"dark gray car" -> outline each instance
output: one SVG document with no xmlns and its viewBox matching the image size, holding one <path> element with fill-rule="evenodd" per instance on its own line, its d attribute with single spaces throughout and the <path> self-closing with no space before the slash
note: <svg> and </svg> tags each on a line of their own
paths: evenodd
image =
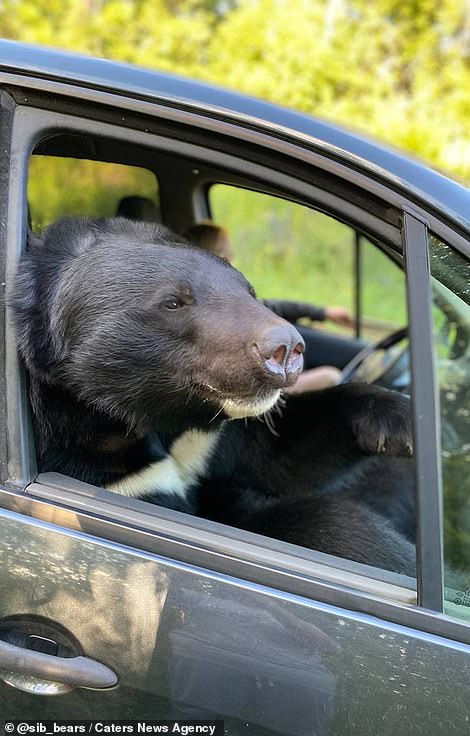
<svg viewBox="0 0 470 736">
<path fill-rule="evenodd" d="M 102 193 L 116 192 L 116 212 L 121 198 L 132 196 L 143 213 L 182 233 L 196 221 L 211 218 L 238 229 L 233 238 L 244 270 L 257 260 L 256 247 L 241 252 L 248 238 L 268 240 L 273 264 L 282 263 L 284 273 L 297 256 L 285 250 L 295 229 L 306 235 L 317 260 L 329 249 L 343 267 L 321 273 L 325 300 L 347 285 L 358 326 L 353 333 L 324 333 L 317 364 L 335 364 L 348 375 L 411 394 L 413 405 L 417 491 L 417 571 L 414 579 L 123 497 L 58 474 L 38 474 L 24 372 L 19 364 L 11 318 L 7 309 L 1 330 L 0 417 L 5 430 L 0 439 L 0 711 L 2 719 L 224 720 L 225 734 L 338 735 L 466 733 L 469 726 L 470 632 L 470 194 L 464 187 L 397 153 L 326 123 L 212 87 L 131 67 L 2 41 L 0 45 L 0 249 L 3 288 L 8 287 L 25 246 L 28 221 L 39 228 L 61 214 L 111 215 Z M 74 211 L 63 211 L 64 191 L 76 190 Z M 286 288 L 294 296 L 296 279 L 288 272 Z M 303 249 L 300 271 L 309 274 L 309 262 Z M 383 312 L 389 294 L 393 311 Z"/>
</svg>

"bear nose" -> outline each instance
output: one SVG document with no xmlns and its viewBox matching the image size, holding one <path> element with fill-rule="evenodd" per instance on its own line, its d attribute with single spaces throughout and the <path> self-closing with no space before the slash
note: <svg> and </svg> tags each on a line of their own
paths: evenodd
<svg viewBox="0 0 470 736">
<path fill-rule="evenodd" d="M 303 355 L 305 344 L 300 334 L 291 324 L 275 326 L 265 333 L 262 338 L 255 343 L 255 348 L 263 360 L 264 366 L 272 377 L 278 379 L 279 385 L 292 385 L 303 367 Z"/>
</svg>

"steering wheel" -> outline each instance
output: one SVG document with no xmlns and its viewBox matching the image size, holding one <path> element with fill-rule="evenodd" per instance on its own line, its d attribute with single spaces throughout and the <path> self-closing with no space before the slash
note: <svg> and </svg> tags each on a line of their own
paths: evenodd
<svg viewBox="0 0 470 736">
<path fill-rule="evenodd" d="M 342 370 L 340 383 L 379 383 L 391 388 L 396 387 L 397 378 L 401 378 L 401 384 L 400 389 L 404 387 L 403 378 L 408 369 L 408 346 L 406 345 L 400 350 L 393 350 L 394 346 L 408 338 L 408 328 L 404 327 L 394 332 L 377 342 L 367 346 L 354 356 Z"/>
</svg>

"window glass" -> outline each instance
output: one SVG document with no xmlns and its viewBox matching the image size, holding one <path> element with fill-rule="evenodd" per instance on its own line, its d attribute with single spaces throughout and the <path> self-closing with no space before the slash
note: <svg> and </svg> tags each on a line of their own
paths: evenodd
<svg viewBox="0 0 470 736">
<path fill-rule="evenodd" d="M 470 620 L 470 265 L 465 258 L 434 236 L 430 236 L 430 257 L 433 280 L 433 311 L 435 348 L 440 395 L 442 471 L 443 475 L 445 602 L 445 612 Z"/>
<path fill-rule="evenodd" d="M 158 214 L 158 183 L 154 173 L 141 168 L 97 161 L 34 155 L 30 161 L 28 196 L 32 229 L 41 229 L 62 216 L 113 216 L 117 214 L 121 200 L 129 197 L 133 199 L 123 203 L 124 208 L 132 207 L 132 212 L 136 211 L 136 219 L 153 219 L 153 210 Z M 129 211 L 121 213 L 129 216 Z"/>
</svg>

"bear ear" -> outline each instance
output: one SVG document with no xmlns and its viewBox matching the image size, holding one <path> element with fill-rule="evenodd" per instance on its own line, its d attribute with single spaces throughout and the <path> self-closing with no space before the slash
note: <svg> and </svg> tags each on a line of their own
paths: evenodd
<svg viewBox="0 0 470 736">
<path fill-rule="evenodd" d="M 27 233 L 26 246 L 26 250 L 29 251 L 39 247 L 43 244 L 43 240 L 41 237 L 34 233 L 30 226 L 28 225 Z"/>
<path fill-rule="evenodd" d="M 41 374 L 50 377 L 50 371 L 55 360 L 55 353 L 53 336 L 51 328 L 50 309 L 50 282 L 47 268 L 42 267 L 42 258 L 38 258 L 38 252 L 42 253 L 44 246 L 44 240 L 35 234 L 28 227 L 27 240 L 27 251 L 19 262 L 16 276 L 8 301 L 13 312 L 16 326 L 18 350 L 27 367 L 32 373 Z"/>
</svg>

